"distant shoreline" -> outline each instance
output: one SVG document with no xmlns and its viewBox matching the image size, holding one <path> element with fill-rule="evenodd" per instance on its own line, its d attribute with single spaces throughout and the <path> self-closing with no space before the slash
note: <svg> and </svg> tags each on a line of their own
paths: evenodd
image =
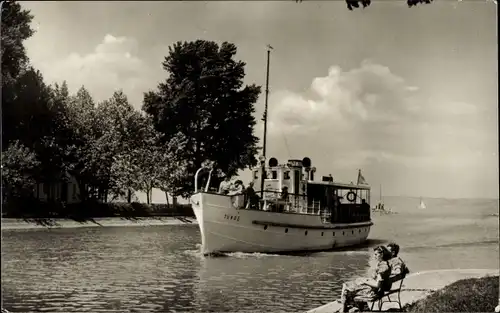
<svg viewBox="0 0 500 313">
<path fill-rule="evenodd" d="M 96 218 L 83 222 L 78 222 L 70 219 L 62 218 L 41 218 L 37 220 L 49 220 L 54 223 L 50 225 L 43 225 L 32 221 L 16 218 L 1 218 L 1 224 L 2 230 L 31 229 L 43 229 L 66 228 L 104 227 L 133 227 L 156 226 L 181 225 L 197 225 L 197 222 L 195 218 L 187 216 L 178 216 L 174 217 L 170 216 L 150 216 L 146 217 L 135 218 L 115 217 L 104 217 Z"/>
</svg>

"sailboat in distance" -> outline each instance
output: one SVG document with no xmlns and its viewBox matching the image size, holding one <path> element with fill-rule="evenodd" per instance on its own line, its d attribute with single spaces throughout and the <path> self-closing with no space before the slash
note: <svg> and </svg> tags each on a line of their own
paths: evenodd
<svg viewBox="0 0 500 313">
<path fill-rule="evenodd" d="M 426 209 L 426 205 L 421 196 L 420 199 L 419 209 L 423 210 L 421 209 Z"/>
</svg>

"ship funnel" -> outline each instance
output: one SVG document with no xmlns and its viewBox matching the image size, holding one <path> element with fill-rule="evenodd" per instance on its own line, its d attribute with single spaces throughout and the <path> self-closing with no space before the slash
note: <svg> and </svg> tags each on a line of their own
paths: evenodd
<svg viewBox="0 0 500 313">
<path fill-rule="evenodd" d="M 302 165 L 307 168 L 309 168 L 311 165 L 311 159 L 308 157 L 304 157 L 302 161 Z"/>
<path fill-rule="evenodd" d="M 270 158 L 268 163 L 270 167 L 276 167 L 278 164 L 278 160 L 276 158 L 272 157 L 273 158 Z"/>
</svg>

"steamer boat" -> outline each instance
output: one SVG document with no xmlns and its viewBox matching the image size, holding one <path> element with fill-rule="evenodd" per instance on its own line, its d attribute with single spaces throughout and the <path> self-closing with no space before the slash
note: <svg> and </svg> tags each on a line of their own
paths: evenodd
<svg viewBox="0 0 500 313">
<path fill-rule="evenodd" d="M 228 195 L 218 193 L 216 188 L 210 186 L 211 177 L 215 169 L 211 167 L 199 168 L 194 177 L 195 192 L 190 201 L 200 229 L 202 242 L 202 251 L 204 255 L 233 252 L 259 253 L 274 253 L 329 250 L 363 243 L 367 238 L 372 227 L 370 201 L 370 186 L 366 184 L 360 170 L 358 171 L 358 184 L 334 182 L 332 176 L 323 176 L 320 182 L 314 179 L 316 168 L 312 166 L 311 161 L 307 156 L 301 160 L 289 160 L 280 165 L 276 158 L 270 158 L 266 167 L 265 149 L 266 145 L 267 105 L 270 49 L 268 52 L 265 111 L 264 116 L 264 145 L 263 154 L 260 158 L 260 167 L 252 169 L 252 181 L 256 187 L 255 193 L 247 193 Z M 209 174 L 203 189 L 198 187 L 199 175 L 204 172 Z"/>
</svg>

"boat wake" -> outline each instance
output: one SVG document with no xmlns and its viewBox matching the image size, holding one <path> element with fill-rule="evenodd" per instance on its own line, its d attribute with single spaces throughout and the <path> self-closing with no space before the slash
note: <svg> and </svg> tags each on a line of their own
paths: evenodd
<svg viewBox="0 0 500 313">
<path fill-rule="evenodd" d="M 352 247 L 350 248 L 342 248 L 333 250 L 323 251 L 314 251 L 294 252 L 272 253 L 267 253 L 253 252 L 255 253 L 238 252 L 212 253 L 208 255 L 203 255 L 202 250 L 201 244 L 197 244 L 195 249 L 187 250 L 183 251 L 183 254 L 200 258 L 224 258 L 247 259 L 253 258 L 260 259 L 258 258 L 281 257 L 299 257 L 320 256 L 326 256 L 334 254 L 351 255 L 367 255 L 371 254 L 371 247 L 377 244 L 372 242 L 367 244 L 359 245 L 354 251 Z"/>
<path fill-rule="evenodd" d="M 243 259 L 252 258 L 274 257 L 279 256 L 284 256 L 280 254 L 262 253 L 255 252 L 255 253 L 236 252 L 220 253 L 214 253 L 204 256 L 202 252 L 202 244 L 196 244 L 196 249 L 192 250 L 186 250 L 182 252 L 186 255 L 193 256 L 201 258 L 227 257 Z"/>
<path fill-rule="evenodd" d="M 263 253 L 257 253 L 259 252 L 253 253 L 236 252 L 232 252 L 230 253 L 224 253 L 220 255 L 223 256 L 237 258 L 243 259 L 252 258 L 256 258 L 273 257 L 277 257 L 284 256 L 279 254 Z"/>
</svg>

